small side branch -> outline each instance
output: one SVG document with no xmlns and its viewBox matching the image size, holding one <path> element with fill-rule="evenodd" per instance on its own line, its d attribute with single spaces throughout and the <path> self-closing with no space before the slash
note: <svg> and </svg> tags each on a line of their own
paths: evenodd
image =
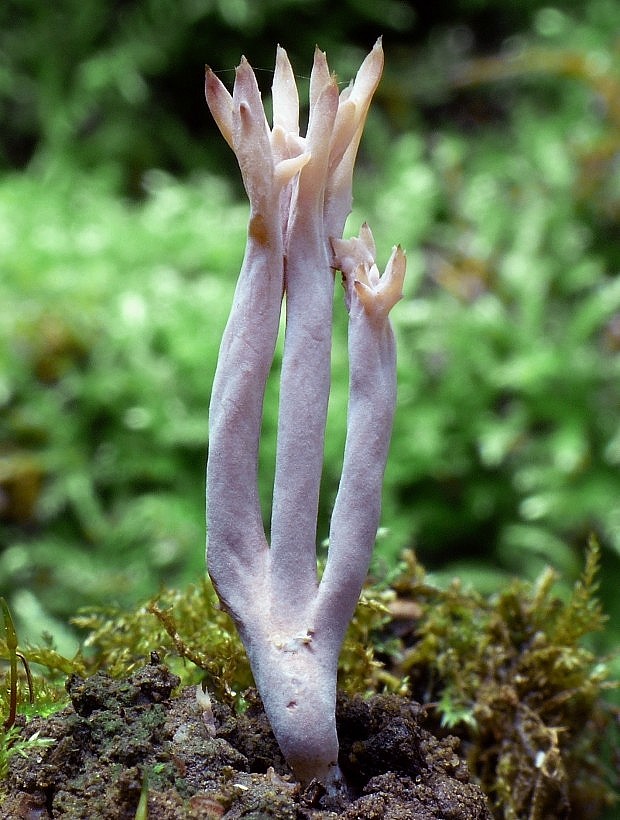
<svg viewBox="0 0 620 820">
<path fill-rule="evenodd" d="M 381 489 L 388 452 L 396 400 L 396 350 L 393 332 L 388 319 L 389 310 L 401 298 L 406 259 L 400 248 L 395 248 L 382 278 L 374 263 L 374 244 L 369 229 L 364 225 L 359 239 L 333 242 L 336 262 L 343 272 L 350 316 L 349 327 L 350 391 L 343 470 L 331 521 L 328 559 L 320 587 L 317 609 L 325 620 L 332 623 L 332 638 L 338 649 L 356 605 L 367 573 L 380 517 Z"/>
</svg>

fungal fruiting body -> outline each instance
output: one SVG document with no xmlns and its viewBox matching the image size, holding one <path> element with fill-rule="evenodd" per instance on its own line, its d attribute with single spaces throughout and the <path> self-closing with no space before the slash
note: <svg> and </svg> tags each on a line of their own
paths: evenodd
<svg viewBox="0 0 620 820">
<path fill-rule="evenodd" d="M 245 57 L 237 69 L 232 96 L 209 68 L 206 74 L 206 98 L 217 125 L 237 157 L 250 205 L 247 245 L 229 319 L 224 332 L 211 394 L 207 475 L 207 567 L 219 597 L 239 629 L 273 732 L 294 774 L 304 783 L 316 778 L 328 785 L 339 782 L 335 705 L 338 655 L 366 575 L 379 521 L 381 490 L 396 399 L 396 353 L 388 312 L 401 296 L 406 261 L 401 248 L 395 248 L 382 277 L 378 273 L 371 230 L 364 224 L 357 239 L 340 238 L 350 210 L 353 168 L 369 105 L 382 73 L 383 53 L 380 39 L 361 65 L 354 82 L 340 93 L 322 52 L 316 49 L 310 82 L 310 110 L 306 136 L 300 136 L 298 92 L 287 52 L 278 47 L 273 82 L 273 125 L 268 125 L 255 76 Z M 320 583 L 317 577 L 316 531 L 330 375 L 334 268 L 342 271 L 349 322 L 350 385 L 343 469 L 330 526 L 328 559 Z M 258 451 L 265 387 L 274 354 L 284 299 L 286 308 L 270 544 L 265 534 L 258 495 Z"/>
</svg>

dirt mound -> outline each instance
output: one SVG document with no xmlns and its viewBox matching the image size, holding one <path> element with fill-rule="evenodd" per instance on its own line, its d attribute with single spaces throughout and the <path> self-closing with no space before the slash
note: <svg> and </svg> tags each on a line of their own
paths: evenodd
<svg viewBox="0 0 620 820">
<path fill-rule="evenodd" d="M 49 745 L 12 757 L 0 814 L 1 820 L 61 818 L 84 818 L 102 820 L 134 820 L 145 781 L 148 787 L 148 820 L 233 819 L 317 820 L 322 817 L 348 820 L 488 820 L 491 816 L 481 790 L 471 782 L 454 738 L 438 739 L 422 727 L 423 713 L 412 702 L 393 696 L 374 696 L 368 700 L 340 697 L 337 716 L 341 746 L 341 766 L 349 785 L 349 795 L 330 799 L 316 782 L 303 790 L 292 778 L 275 742 L 257 695 L 249 693 L 250 709 L 238 715 L 225 705 L 198 703 L 195 687 L 171 696 L 179 680 L 156 658 L 128 680 L 114 680 L 101 672 L 86 680 L 73 676 L 67 684 L 72 704 L 49 718 L 34 718 L 21 730 L 24 740 L 38 731 L 39 737 L 53 739 Z"/>
</svg>

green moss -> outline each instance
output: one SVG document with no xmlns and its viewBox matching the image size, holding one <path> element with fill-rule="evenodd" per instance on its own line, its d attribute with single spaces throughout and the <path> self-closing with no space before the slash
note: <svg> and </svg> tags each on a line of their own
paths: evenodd
<svg viewBox="0 0 620 820">
<path fill-rule="evenodd" d="M 596 596 L 600 553 L 597 542 L 590 542 L 582 575 L 565 601 L 557 595 L 555 573 L 546 569 L 534 583 L 516 579 L 490 598 L 462 588 L 458 580 L 442 591 L 428 584 L 414 558 L 409 556 L 407 568 L 395 585 L 400 595 L 418 602 L 422 608 L 412 647 L 405 648 L 398 664 L 402 673 L 410 676 L 413 695 L 423 701 L 434 701 L 443 725 L 463 737 L 470 767 L 493 802 L 497 816 L 506 819 L 527 817 L 531 820 L 562 814 L 569 805 L 573 816 L 595 817 L 614 800 L 613 787 L 604 767 L 604 737 L 612 732 L 611 713 L 602 698 L 606 690 L 618 685 L 610 680 L 609 659 L 597 657 L 590 637 L 602 628 L 606 620 Z"/>
<path fill-rule="evenodd" d="M 388 636 L 388 629 L 391 618 L 389 606 L 396 596 L 391 588 L 369 587 L 364 589 L 344 642 L 339 661 L 339 687 L 348 694 L 371 693 L 382 691 L 404 694 L 407 692 L 407 681 L 392 674 L 380 658 L 398 652 L 398 642 Z"/>
<path fill-rule="evenodd" d="M 132 611 L 110 608 L 84 611 L 72 620 L 74 625 L 89 632 L 83 644 L 91 669 L 103 668 L 114 676 L 130 674 L 142 665 L 151 652 L 156 652 L 186 684 L 206 679 L 207 687 L 220 699 L 229 703 L 239 703 L 242 691 L 251 684 L 251 675 L 248 662 L 236 631 L 229 616 L 219 608 L 215 592 L 208 581 L 204 580 L 201 584 L 191 585 L 185 590 L 164 590 L 154 599 Z"/>
</svg>

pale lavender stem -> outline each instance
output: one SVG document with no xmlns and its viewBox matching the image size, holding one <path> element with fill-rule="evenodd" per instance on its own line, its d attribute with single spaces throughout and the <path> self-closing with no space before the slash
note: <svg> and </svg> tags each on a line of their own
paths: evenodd
<svg viewBox="0 0 620 820">
<path fill-rule="evenodd" d="M 286 327 L 281 377 L 277 451 L 271 528 L 272 588 L 278 593 L 275 605 L 300 614 L 307 628 L 307 607 L 316 592 L 316 529 L 326 416 L 330 385 L 330 360 L 333 292 L 333 279 L 326 238 L 323 232 L 323 201 L 329 157 L 329 144 L 324 135 L 331 133 L 338 106 L 337 84 L 327 75 L 327 82 L 317 95 L 311 113 L 305 147 L 312 157 L 300 172 L 292 197 L 285 252 Z M 317 84 L 316 74 L 324 75 L 325 55 L 317 51 L 312 76 L 313 86 Z"/>
<path fill-rule="evenodd" d="M 237 71 L 232 98 L 212 72 L 206 74 L 206 96 L 217 122 L 235 149 L 251 206 L 247 246 L 230 316 L 222 340 L 212 392 L 209 415 L 209 454 L 207 470 L 207 514 L 209 571 L 221 597 L 238 622 L 251 612 L 252 591 L 265 582 L 268 547 L 263 528 L 257 484 L 258 450 L 265 386 L 273 357 L 278 332 L 283 286 L 283 241 L 279 215 L 279 191 L 269 145 L 269 135 L 255 76 L 244 59 Z M 268 159 L 257 165 L 256 148 Z"/>
<path fill-rule="evenodd" d="M 220 594 L 237 620 L 241 617 L 242 604 L 252 599 L 267 570 L 258 568 L 267 560 L 268 547 L 263 528 L 257 482 L 259 440 L 265 387 L 277 338 L 282 287 L 282 274 L 277 245 L 267 259 L 255 240 L 250 239 L 235 295 L 234 302 L 222 341 L 212 392 L 209 415 L 209 454 L 207 472 L 207 514 L 209 571 Z M 238 589 L 238 595 L 232 601 L 229 590 Z"/>
<path fill-rule="evenodd" d="M 343 273 L 349 312 L 349 399 L 344 463 L 331 521 L 328 558 L 320 586 L 317 610 L 330 626 L 333 650 L 337 655 L 366 577 L 380 518 L 382 481 L 387 458 L 396 401 L 396 350 L 394 336 L 388 317 L 389 310 L 401 298 L 406 259 L 400 249 L 396 247 L 381 279 L 374 263 L 374 242 L 367 226 L 363 226 L 359 240 L 333 241 L 336 263 Z"/>
</svg>

